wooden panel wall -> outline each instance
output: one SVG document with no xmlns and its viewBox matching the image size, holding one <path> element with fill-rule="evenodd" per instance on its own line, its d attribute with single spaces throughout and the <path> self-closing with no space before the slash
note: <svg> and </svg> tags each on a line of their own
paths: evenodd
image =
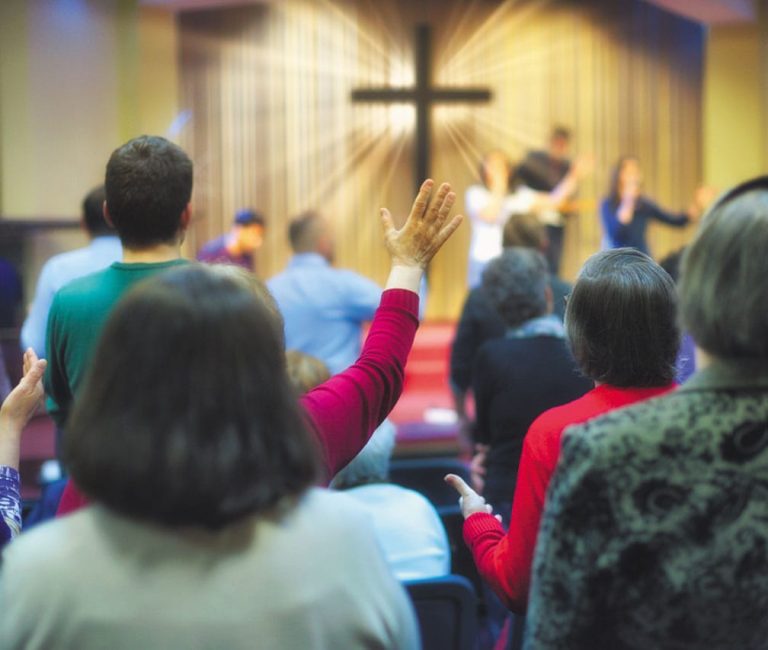
<svg viewBox="0 0 768 650">
<path fill-rule="evenodd" d="M 434 109 L 432 171 L 436 180 L 450 179 L 459 195 L 476 180 L 477 161 L 485 150 L 501 147 L 514 158 L 544 144 L 552 124 L 561 123 L 573 128 L 575 149 L 595 155 L 595 173 L 582 186 L 581 198 L 594 205 L 605 191 L 612 164 L 622 154 L 638 155 L 644 167 L 648 193 L 670 208 L 683 209 L 700 179 L 702 29 L 638 0 L 579 1 L 447 0 L 419 2 L 400 0 L 336 1 L 285 0 L 273 4 L 180 14 L 181 106 L 193 114 L 180 139 L 196 162 L 195 221 L 187 243 L 190 252 L 228 228 L 234 210 L 249 205 L 265 211 L 270 225 L 259 265 L 260 275 L 268 276 L 282 268 L 290 254 L 285 236 L 288 219 L 305 208 L 318 208 L 334 220 L 337 238 L 337 262 L 383 283 L 388 263 L 380 241 L 379 206 L 404 214 L 412 194 L 411 112 L 405 108 L 352 104 L 349 93 L 353 88 L 413 82 L 413 24 L 424 21 L 432 23 L 436 83 L 489 86 L 495 97 L 484 107 L 445 106 Z M 464 297 L 469 228 L 465 225 L 433 263 L 428 317 L 456 318 Z M 600 231 L 594 207 L 568 223 L 564 275 L 572 279 L 584 259 L 599 248 Z M 652 229 L 650 240 L 657 257 L 682 244 L 691 234 L 661 227 Z"/>
</svg>

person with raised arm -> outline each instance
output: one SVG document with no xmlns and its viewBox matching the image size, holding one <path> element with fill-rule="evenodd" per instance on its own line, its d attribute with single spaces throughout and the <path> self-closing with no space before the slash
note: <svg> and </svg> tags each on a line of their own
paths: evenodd
<svg viewBox="0 0 768 650">
<path fill-rule="evenodd" d="M 19 469 L 21 436 L 25 426 L 43 400 L 44 393 L 42 383 L 42 378 L 47 362 L 38 358 L 33 349 L 29 347 L 23 357 L 23 376 L 19 383 L 10 393 L 0 408 L 0 548 L 19 533 L 21 529 L 21 505 Z"/>
<path fill-rule="evenodd" d="M 394 219 L 386 209 L 382 210 L 385 245 L 391 257 L 391 268 L 379 306 L 359 358 L 352 366 L 303 396 L 300 403 L 311 431 L 319 443 L 324 481 L 328 481 L 361 450 L 372 433 L 390 412 L 402 392 L 405 365 L 418 325 L 418 291 L 425 268 L 436 252 L 461 223 L 461 215 L 449 216 L 456 197 L 448 183 L 442 183 L 430 205 L 435 183 L 431 179 L 424 181 L 403 226 L 397 229 Z M 87 499 L 70 480 L 65 489 L 57 514 L 62 516 L 87 504 Z"/>
</svg>

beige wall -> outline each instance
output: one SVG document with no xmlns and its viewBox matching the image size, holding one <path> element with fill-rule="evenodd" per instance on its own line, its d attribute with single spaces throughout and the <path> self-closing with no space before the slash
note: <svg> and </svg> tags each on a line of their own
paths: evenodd
<svg viewBox="0 0 768 650">
<path fill-rule="evenodd" d="M 749 177 L 768 172 L 768 3 L 763 2 L 761 19 L 754 24 L 712 27 L 707 42 L 703 114 L 703 151 L 705 181 L 719 188 L 724 188 Z"/>
<path fill-rule="evenodd" d="M 36 220 L 46 218 L 78 219 L 81 199 L 91 187 L 103 181 L 104 166 L 111 151 L 127 139 L 142 133 L 165 134 L 177 111 L 178 101 L 176 26 L 174 15 L 160 9 L 139 8 L 137 0 L 85 0 L 81 2 L 52 2 L 48 0 L 3 0 L 0 4 L 0 215 L 6 219 Z M 76 231 L 35 231 L 25 242 L 23 277 L 27 302 L 32 296 L 32 288 L 41 265 L 50 255 L 85 243 L 85 237 Z"/>
</svg>

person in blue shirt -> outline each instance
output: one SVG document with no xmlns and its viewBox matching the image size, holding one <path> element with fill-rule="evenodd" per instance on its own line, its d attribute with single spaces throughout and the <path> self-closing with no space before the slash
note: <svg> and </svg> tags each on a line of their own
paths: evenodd
<svg viewBox="0 0 768 650">
<path fill-rule="evenodd" d="M 73 280 L 105 268 L 122 257 L 122 247 L 115 231 L 104 219 L 103 210 L 105 199 L 104 185 L 100 185 L 88 193 L 82 202 L 82 222 L 91 242 L 85 247 L 53 256 L 44 265 L 39 276 L 33 301 L 26 319 L 21 330 L 21 346 L 24 351 L 31 347 L 39 357 L 45 356 L 45 340 L 48 315 L 54 295 L 61 288 Z"/>
<path fill-rule="evenodd" d="M 277 302 L 285 322 L 286 348 L 298 350 L 318 358 L 326 364 L 332 375 L 340 372 L 354 362 L 360 351 L 362 324 L 372 319 L 380 300 L 381 288 L 371 280 L 349 270 L 336 269 L 332 265 L 334 257 L 334 242 L 330 224 L 320 215 L 314 212 L 305 212 L 291 221 L 289 228 L 289 240 L 294 253 L 285 270 L 268 281 L 268 287 Z"/>
<path fill-rule="evenodd" d="M 637 158 L 629 156 L 620 159 L 613 171 L 609 196 L 603 200 L 600 210 L 606 248 L 632 247 L 650 255 L 646 237 L 646 232 L 649 221 L 654 220 L 676 227 L 683 227 L 700 216 L 701 208 L 697 200 L 692 203 L 687 212 L 673 213 L 665 211 L 654 202 L 642 194 L 642 172 Z"/>
</svg>

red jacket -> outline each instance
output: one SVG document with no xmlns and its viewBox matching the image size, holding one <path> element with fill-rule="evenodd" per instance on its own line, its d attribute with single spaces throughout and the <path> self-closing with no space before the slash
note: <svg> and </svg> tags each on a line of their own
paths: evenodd
<svg viewBox="0 0 768 650">
<path fill-rule="evenodd" d="M 580 398 L 542 413 L 531 425 L 524 440 L 513 503 L 509 529 L 506 533 L 496 518 L 490 514 L 476 513 L 465 520 L 463 531 L 465 541 L 471 550 L 479 572 L 510 610 L 524 613 L 527 603 L 534 550 L 548 485 L 557 465 L 563 431 L 568 426 L 584 422 L 608 411 L 665 393 L 676 386 L 672 384 L 666 387 L 648 388 L 619 388 L 607 385 L 598 386 Z"/>
</svg>

